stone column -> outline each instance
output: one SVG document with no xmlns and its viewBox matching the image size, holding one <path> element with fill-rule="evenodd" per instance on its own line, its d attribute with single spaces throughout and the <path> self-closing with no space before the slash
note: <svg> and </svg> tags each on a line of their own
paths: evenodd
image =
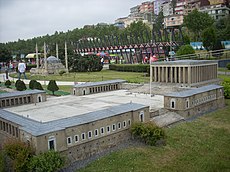
<svg viewBox="0 0 230 172">
<path fill-rule="evenodd" d="M 161 82 L 161 74 L 160 69 L 161 67 L 159 65 L 158 70 L 158 82 Z"/>
<path fill-rule="evenodd" d="M 194 82 L 198 83 L 198 67 L 196 65 L 195 71 L 196 77 L 196 81 Z"/>
<path fill-rule="evenodd" d="M 37 70 L 39 67 L 39 63 L 38 52 L 38 47 L 36 42 L 36 66 Z"/>
<path fill-rule="evenodd" d="M 56 42 L 56 58 L 59 59 L 58 44 Z"/>
<path fill-rule="evenodd" d="M 154 70 L 154 81 L 157 82 L 157 67 L 155 65 Z"/>
<path fill-rule="evenodd" d="M 48 74 L 48 66 L 47 61 L 46 48 L 46 44 L 44 41 L 44 69 L 45 67 L 44 73 L 45 75 Z"/>
<path fill-rule="evenodd" d="M 179 83 L 181 83 L 181 67 L 177 68 L 179 69 Z"/>
<path fill-rule="evenodd" d="M 161 77 L 162 75 L 161 81 L 164 82 L 165 82 L 165 67 L 163 65 L 162 70 L 162 72 Z"/>
<path fill-rule="evenodd" d="M 67 43 L 65 41 L 65 62 L 66 68 L 66 72 L 69 73 L 68 68 L 68 63 L 67 50 Z"/>
<path fill-rule="evenodd" d="M 150 64 L 150 82 L 153 82 L 153 69 L 151 68 L 153 68 Z"/>
<path fill-rule="evenodd" d="M 188 69 L 188 84 L 191 85 L 191 79 L 192 81 L 191 74 L 191 66 L 189 66 Z"/>
<path fill-rule="evenodd" d="M 164 79 L 166 79 L 166 83 L 168 83 L 168 67 L 166 65 L 166 76 L 165 74 L 166 78 Z"/>
<path fill-rule="evenodd" d="M 170 67 L 170 82 L 173 83 L 173 67 Z"/>
<path fill-rule="evenodd" d="M 187 83 L 185 81 L 185 67 L 183 65 L 182 70 L 183 68 L 182 74 L 183 72 L 183 84 Z"/>
<path fill-rule="evenodd" d="M 174 82 L 177 83 L 177 67 L 174 67 Z"/>
</svg>

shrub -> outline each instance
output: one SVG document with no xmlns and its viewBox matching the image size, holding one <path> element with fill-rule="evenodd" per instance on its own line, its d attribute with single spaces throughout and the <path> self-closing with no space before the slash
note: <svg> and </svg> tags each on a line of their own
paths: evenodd
<svg viewBox="0 0 230 172">
<path fill-rule="evenodd" d="M 26 65 L 26 71 L 30 71 L 31 68 L 36 68 L 38 66 L 35 64 L 30 64 Z"/>
<path fill-rule="evenodd" d="M 14 140 L 10 141 L 5 144 L 4 144 L 3 148 L 6 154 L 13 162 L 13 167 L 15 171 L 29 171 L 28 167 L 29 165 L 29 160 L 32 156 L 34 153 L 33 149 L 29 145 L 24 143 L 20 141 L 17 141 Z"/>
<path fill-rule="evenodd" d="M 15 83 L 15 84 L 16 89 L 19 81 L 20 83 L 20 80 L 17 80 Z"/>
<path fill-rule="evenodd" d="M 150 68 L 149 65 L 150 64 L 110 64 L 109 67 L 110 70 L 113 70 L 127 72 L 148 72 Z"/>
<path fill-rule="evenodd" d="M 224 95 L 226 99 L 230 99 L 230 81 L 224 81 L 222 84 L 222 85 L 224 88 Z"/>
<path fill-rule="evenodd" d="M 6 158 L 4 153 L 1 149 L 0 154 L 0 172 L 3 172 L 7 171 L 6 168 Z"/>
<path fill-rule="evenodd" d="M 23 91 L 27 89 L 27 88 L 24 82 L 20 80 L 17 80 L 15 86 L 16 86 L 16 90 L 21 91 Z"/>
<path fill-rule="evenodd" d="M 191 47 L 193 46 L 188 45 L 184 45 L 180 47 L 176 53 L 177 56 L 189 54 L 195 54 L 195 50 Z"/>
<path fill-rule="evenodd" d="M 156 145 L 157 141 L 164 139 L 165 139 L 165 133 L 163 129 L 157 126 L 150 122 L 148 123 L 134 123 L 131 127 L 131 132 L 133 135 L 135 137 L 139 139 L 144 141 L 147 144 L 152 145 L 150 146 Z"/>
<path fill-rule="evenodd" d="M 226 66 L 229 71 L 230 69 L 230 64 L 229 62 Z"/>
<path fill-rule="evenodd" d="M 8 89 L 11 85 L 11 81 L 10 80 L 6 80 L 5 85 Z"/>
<path fill-rule="evenodd" d="M 54 92 L 59 90 L 59 87 L 57 85 L 55 80 L 50 80 L 49 84 L 48 84 L 47 88 L 50 92 L 51 90 L 54 96 Z"/>
<path fill-rule="evenodd" d="M 61 76 L 65 73 L 67 72 L 63 70 L 62 70 L 60 71 L 59 72 L 60 77 Z"/>
<path fill-rule="evenodd" d="M 44 172 L 42 171 L 48 172 L 52 172 L 59 171 L 57 170 L 64 166 L 65 162 L 63 157 L 61 156 L 59 152 L 56 152 L 52 150 L 49 151 L 44 153 L 38 154 L 40 155 L 35 156 L 31 159 L 30 166 L 31 171 Z"/>
<path fill-rule="evenodd" d="M 44 90 L 41 84 L 41 83 L 36 81 L 34 84 L 34 85 L 33 89 Z"/>
<path fill-rule="evenodd" d="M 29 87 L 30 89 L 34 89 L 34 84 L 38 81 L 34 80 L 31 80 L 29 83 Z"/>
</svg>

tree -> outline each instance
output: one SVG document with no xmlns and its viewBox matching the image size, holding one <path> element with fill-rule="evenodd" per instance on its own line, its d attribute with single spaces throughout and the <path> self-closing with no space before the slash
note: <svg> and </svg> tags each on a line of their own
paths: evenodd
<svg viewBox="0 0 230 172">
<path fill-rule="evenodd" d="M 27 89 L 27 88 L 24 82 L 20 80 L 17 80 L 16 85 L 15 83 L 16 89 L 16 90 L 21 91 L 23 91 Z"/>
<path fill-rule="evenodd" d="M 163 10 L 161 10 L 158 15 L 155 22 L 156 31 L 162 30 L 164 26 L 164 19 Z"/>
<path fill-rule="evenodd" d="M 202 39 L 203 45 L 208 51 L 213 49 L 215 44 L 216 44 L 217 38 L 215 30 L 213 27 L 209 27 L 205 29 L 202 33 Z"/>
<path fill-rule="evenodd" d="M 230 15 L 227 16 L 227 17 L 219 19 L 215 24 L 215 27 L 217 35 L 217 39 L 220 40 L 230 40 Z"/>
<path fill-rule="evenodd" d="M 65 162 L 64 158 L 61 156 L 59 152 L 56 152 L 52 150 L 49 151 L 44 153 L 38 154 L 40 155 L 34 156 L 31 160 L 30 165 L 29 165 L 31 170 L 35 172 L 53 172 L 57 171 L 64 166 Z"/>
<path fill-rule="evenodd" d="M 54 96 L 54 92 L 59 90 L 59 87 L 57 85 L 55 80 L 50 80 L 49 85 L 48 83 L 47 89 L 53 93 Z"/>
<path fill-rule="evenodd" d="M 0 43 L 0 61 L 3 62 L 10 62 L 8 61 L 12 60 L 12 57 L 10 52 L 7 48 L 5 44 Z"/>
<path fill-rule="evenodd" d="M 213 46 L 212 51 L 213 49 L 212 56 L 217 57 L 219 57 L 223 55 L 224 51 L 223 52 L 223 47 L 220 40 L 217 39 L 214 45 Z"/>
<path fill-rule="evenodd" d="M 76 55 L 70 60 L 72 61 L 71 66 L 71 71 L 76 72 L 84 72 L 91 71 L 89 72 L 101 71 L 103 67 L 100 61 L 100 57 L 99 57 L 95 55 L 88 55 L 86 56 Z"/>
<path fill-rule="evenodd" d="M 185 26 L 196 35 L 195 38 L 195 40 L 199 40 L 200 38 L 201 32 L 205 29 L 209 27 L 214 23 L 214 19 L 206 13 L 199 12 L 199 11 L 195 9 L 196 10 L 194 10 L 186 16 L 185 15 L 183 25 Z"/>
<path fill-rule="evenodd" d="M 180 47 L 176 53 L 177 56 L 189 54 L 195 54 L 195 50 L 191 47 L 193 46 L 188 45 L 184 45 Z"/>
<path fill-rule="evenodd" d="M 32 148 L 32 147 L 25 143 L 20 141 L 13 140 L 4 144 L 3 148 L 6 154 L 13 162 L 13 167 L 16 172 L 22 172 L 29 171 L 29 159 L 34 155 L 34 151 Z"/>
<path fill-rule="evenodd" d="M 41 84 L 41 83 L 36 81 L 34 84 L 34 85 L 33 89 L 42 90 L 44 90 Z"/>
<path fill-rule="evenodd" d="M 35 80 L 31 80 L 29 83 L 29 87 L 30 89 L 34 89 L 43 90 L 43 88 L 41 84 L 40 82 L 39 84 L 39 82 Z"/>
<path fill-rule="evenodd" d="M 30 80 L 29 84 L 29 88 L 32 89 L 34 89 L 34 84 L 38 81 L 34 80 Z"/>
<path fill-rule="evenodd" d="M 10 80 L 6 80 L 5 85 L 8 89 L 9 88 L 11 84 L 11 81 Z"/>
</svg>

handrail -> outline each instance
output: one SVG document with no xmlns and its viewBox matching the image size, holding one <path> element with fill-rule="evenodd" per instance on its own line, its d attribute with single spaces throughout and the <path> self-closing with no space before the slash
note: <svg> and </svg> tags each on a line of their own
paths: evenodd
<svg viewBox="0 0 230 172">
<path fill-rule="evenodd" d="M 206 52 L 197 53 L 193 54 L 189 54 L 177 56 L 174 56 L 175 59 L 191 59 L 195 58 L 199 59 L 200 58 L 209 59 L 214 58 L 218 59 L 221 57 L 213 57 L 213 55 L 220 55 L 227 59 L 230 58 L 230 49 L 221 49 L 219 50 L 214 50 Z"/>
</svg>

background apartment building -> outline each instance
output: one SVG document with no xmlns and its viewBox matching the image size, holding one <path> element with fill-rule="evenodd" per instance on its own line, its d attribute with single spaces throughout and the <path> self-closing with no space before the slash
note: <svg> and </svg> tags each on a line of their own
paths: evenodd
<svg viewBox="0 0 230 172">
<path fill-rule="evenodd" d="M 230 14 L 229 1 L 230 0 L 177 0 L 176 4 L 175 9 L 173 9 L 172 2 L 172 0 L 155 0 L 151 1 L 147 1 L 142 3 L 142 4 L 134 6 L 135 7 L 130 8 L 130 13 L 128 17 L 122 18 L 123 22 L 119 19 L 116 20 L 115 25 L 119 27 L 119 28 L 126 27 L 132 23 L 133 22 L 142 21 L 145 23 L 152 24 L 153 21 L 154 23 L 154 17 L 158 16 L 160 11 L 162 11 L 165 18 L 164 19 L 164 26 L 165 28 L 170 27 L 177 27 L 182 25 L 183 23 L 184 16 L 189 14 L 191 12 L 196 9 L 202 12 L 206 12 L 216 20 L 218 20 L 229 15 Z"/>
</svg>

